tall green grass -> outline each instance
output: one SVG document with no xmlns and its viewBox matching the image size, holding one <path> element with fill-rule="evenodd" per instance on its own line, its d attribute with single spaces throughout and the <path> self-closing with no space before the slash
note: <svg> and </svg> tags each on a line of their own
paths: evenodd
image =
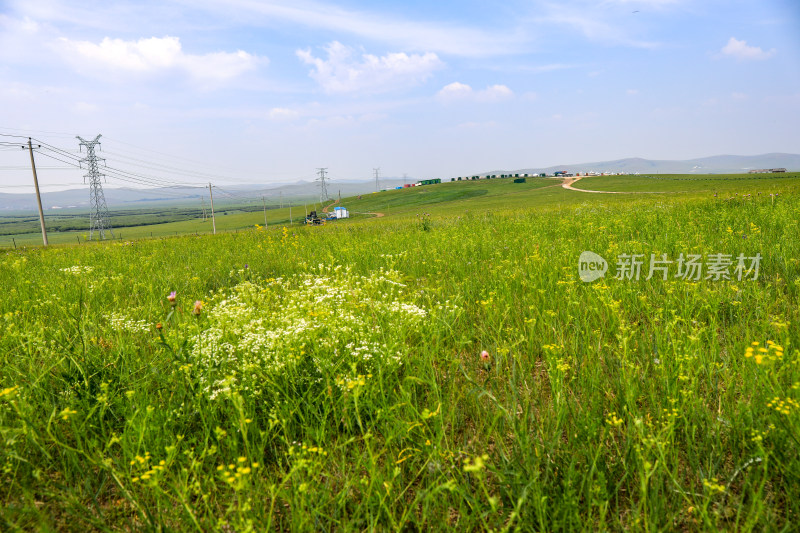
<svg viewBox="0 0 800 533">
<path fill-rule="evenodd" d="M 796 196 L 681 199 L 671 197 L 623 198 L 565 192 L 572 205 L 523 209 L 445 205 L 376 220 L 331 225 L 4 252 L 0 264 L 5 296 L 0 302 L 0 494 L 2 529 L 295 530 L 433 529 L 560 530 L 791 530 L 800 518 L 800 405 L 800 311 L 800 201 Z M 613 262 L 620 253 L 763 255 L 756 281 L 615 280 L 612 274 L 589 285 L 578 280 L 578 256 L 588 249 Z"/>
</svg>

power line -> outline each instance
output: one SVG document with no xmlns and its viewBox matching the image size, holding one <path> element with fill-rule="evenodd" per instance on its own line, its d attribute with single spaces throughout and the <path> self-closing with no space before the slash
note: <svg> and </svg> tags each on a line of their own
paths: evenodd
<svg viewBox="0 0 800 533">
<path fill-rule="evenodd" d="M 16 138 L 27 139 L 28 137 L 26 136 L 10 134 L 0 133 L 0 136 L 7 137 L 12 137 Z M 2 128 L 5 129 L 14 129 L 12 128 Z"/>
<path fill-rule="evenodd" d="M 180 185 L 185 186 L 201 186 L 206 187 L 198 182 L 192 182 L 172 180 L 166 179 L 162 177 L 125 170 L 119 168 L 106 166 L 104 169 L 110 177 L 113 170 L 131 177 L 146 180 L 146 184 L 160 187 Z M 158 170 L 165 170 L 171 173 L 178 173 L 191 176 L 204 177 L 233 181 L 235 178 L 199 172 L 186 171 L 175 167 L 154 164 L 152 165 L 133 165 Z M 79 158 L 67 151 L 44 142 L 40 141 L 45 149 L 54 150 L 62 156 L 74 159 L 79 162 Z M 147 162 L 134 158 L 130 158 L 122 155 L 104 151 L 104 153 L 144 163 Z M 267 192 L 270 189 L 262 189 Z"/>
<path fill-rule="evenodd" d="M 132 178 L 137 178 L 144 181 L 144 184 L 159 186 L 175 186 L 176 182 L 157 177 L 140 174 L 112 167 L 106 165 L 104 170 L 108 171 L 126 175 Z M 41 143 L 44 147 L 57 153 L 63 157 L 68 158 L 80 163 L 81 159 L 66 151 L 45 143 Z M 196 184 L 185 183 L 188 186 Z"/>
<path fill-rule="evenodd" d="M 203 172 L 187 170 L 176 167 L 154 163 L 131 157 L 113 152 L 105 151 L 104 153 L 114 156 L 119 159 L 127 160 L 129 165 L 154 170 L 165 170 L 174 173 L 191 176 L 229 180 L 234 180 L 235 178 L 228 176 L 217 175 Z"/>
<path fill-rule="evenodd" d="M 66 164 L 71 165 L 72 168 L 80 168 L 79 162 L 75 161 L 75 162 L 56 157 L 50 154 L 48 154 L 44 152 L 40 149 L 36 151 L 41 155 L 61 162 Z"/>
<path fill-rule="evenodd" d="M 25 170 L 28 168 L 24 166 L 0 166 L 0 171 L 12 171 Z M 72 170 L 75 168 L 70 166 L 71 167 L 41 166 L 41 164 L 38 168 L 41 170 Z"/>
<path fill-rule="evenodd" d="M 72 137 L 76 134 L 72 133 L 60 132 L 40 130 L 27 129 L 4 127 L 0 127 L 0 129 L 4 130 L 17 131 L 29 133 L 43 133 L 51 135 L 55 135 L 68 137 Z M 27 138 L 27 136 L 12 135 L 0 133 L 0 135 Z"/>
<path fill-rule="evenodd" d="M 113 140 L 113 142 L 130 146 L 139 151 L 146 152 L 148 156 L 152 158 L 152 154 L 157 154 L 168 159 L 179 160 L 197 165 L 207 170 L 212 166 L 205 162 L 199 161 L 142 147 L 126 142 L 106 137 L 106 142 Z M 244 179 L 240 176 L 246 172 L 235 170 L 236 177 L 226 175 L 214 174 L 202 171 L 200 172 L 187 171 L 183 169 L 176 169 L 187 174 L 228 181 L 242 182 L 253 181 Z M 150 160 L 149 164 L 161 167 L 175 169 L 178 167 L 172 167 L 169 165 L 164 165 Z M 305 175 L 298 178 L 289 178 L 292 179 L 306 179 L 311 176 Z M 222 170 L 229 171 L 234 169 L 227 168 Z M 134 157 L 129 157 L 129 159 L 138 160 Z M 289 173 L 290 176 L 295 173 Z M 106 149 L 105 153 L 109 153 Z M 286 173 L 281 174 L 286 176 Z"/>
<path fill-rule="evenodd" d="M 110 153 L 104 150 L 106 154 L 113 155 L 115 163 L 109 165 L 105 159 L 98 159 L 98 164 L 102 164 L 103 176 L 108 179 L 146 188 L 173 189 L 185 189 L 204 188 L 199 179 L 209 178 L 233 181 L 239 179 L 202 171 L 193 171 L 152 160 L 148 160 L 115 151 Z M 67 166 L 39 167 L 43 169 L 64 171 L 73 168 L 81 168 L 82 156 L 79 151 L 61 148 L 39 139 L 32 139 L 41 145 L 36 151 L 42 155 Z M 261 188 L 243 193 L 225 191 L 225 196 L 255 202 L 259 201 L 258 196 L 273 194 L 280 185 L 276 184 L 270 187 Z M 0 141 L 0 150 L 7 146 L 9 150 L 19 147 L 22 143 Z M 27 139 L 24 136 L 6 133 L 0 133 L 1 138 L 16 139 Z M 22 170 L 21 165 L 18 169 L 12 165 L 5 167 L 0 167 L 0 171 Z M 326 184 L 332 178 L 325 176 L 325 189 L 322 198 L 329 197 Z M 181 194 L 171 194 L 163 189 L 160 193 L 168 196 L 181 197 Z M 166 173 L 169 177 L 148 172 L 146 169 Z M 173 175 L 186 176 L 189 180 L 176 180 Z M 140 171 L 128 169 L 128 165 L 146 170 Z M 308 175 L 294 178 L 298 180 L 308 179 Z M 169 156 L 175 159 L 192 160 L 175 156 Z M 150 153 L 161 154 L 156 151 L 149 151 L 148 158 Z M 44 187 L 61 186 L 44 184 Z M 124 144 L 131 144 L 120 141 L 115 141 Z M 195 177 L 198 181 L 190 179 Z M 62 184 L 68 186 L 73 184 Z"/>
<path fill-rule="evenodd" d="M 82 183 L 58 183 L 56 184 L 40 185 L 41 188 L 50 187 L 65 187 L 80 186 Z M 30 185 L 0 185 L 0 189 L 19 189 L 24 188 L 26 189 L 30 187 Z M 48 167 L 37 167 L 39 169 L 46 168 Z"/>
<path fill-rule="evenodd" d="M 148 153 L 148 154 L 153 153 L 161 155 L 172 159 L 176 159 L 181 160 L 199 165 L 203 167 L 207 168 L 211 166 L 204 162 L 198 161 L 188 158 L 167 153 L 161 152 L 148 148 L 141 147 L 133 144 L 116 139 L 111 139 L 107 138 L 107 140 L 112 140 L 113 142 L 123 144 Z"/>
<path fill-rule="evenodd" d="M 163 190 L 169 188 L 182 188 L 184 187 L 172 186 L 165 186 L 129 177 L 125 175 L 106 168 L 106 173 L 113 178 L 118 180 L 137 185 L 144 185 L 148 186 L 148 189 L 152 189 L 153 185 L 157 185 L 159 190 L 159 194 L 165 194 L 177 198 L 184 198 L 185 196 L 168 192 Z M 44 152 L 38 151 L 40 155 L 69 164 L 69 162 Z M 80 165 L 72 163 L 75 168 L 80 168 Z M 201 187 L 191 187 L 194 188 L 203 188 Z M 66 185 L 74 185 L 72 184 L 63 184 Z"/>
<path fill-rule="evenodd" d="M 159 177 L 141 174 L 113 167 L 108 167 L 106 164 L 105 171 L 116 171 L 117 174 L 124 174 L 132 178 L 137 178 L 144 181 L 144 184 L 161 187 L 181 185 L 186 186 L 202 186 L 197 182 L 192 183 L 186 182 L 178 182 L 174 180 L 169 180 Z M 79 158 L 67 151 L 42 142 L 44 147 L 57 153 L 63 157 L 69 158 L 79 162 Z M 113 172 L 107 172 L 110 174 Z"/>
</svg>

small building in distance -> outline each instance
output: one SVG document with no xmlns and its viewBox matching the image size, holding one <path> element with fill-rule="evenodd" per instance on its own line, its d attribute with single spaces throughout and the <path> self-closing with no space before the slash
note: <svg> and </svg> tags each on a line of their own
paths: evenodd
<svg viewBox="0 0 800 533">
<path fill-rule="evenodd" d="M 787 171 L 786 168 L 774 168 L 772 169 L 753 169 L 748 172 L 750 173 L 784 173 Z"/>
</svg>

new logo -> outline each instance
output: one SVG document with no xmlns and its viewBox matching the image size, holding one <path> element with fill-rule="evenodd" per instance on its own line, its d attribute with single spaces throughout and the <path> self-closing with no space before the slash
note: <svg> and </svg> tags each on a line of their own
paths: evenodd
<svg viewBox="0 0 800 533">
<path fill-rule="evenodd" d="M 608 269 L 608 263 L 602 256 L 590 251 L 583 251 L 579 258 L 579 277 L 584 282 L 592 282 L 604 276 Z"/>
</svg>

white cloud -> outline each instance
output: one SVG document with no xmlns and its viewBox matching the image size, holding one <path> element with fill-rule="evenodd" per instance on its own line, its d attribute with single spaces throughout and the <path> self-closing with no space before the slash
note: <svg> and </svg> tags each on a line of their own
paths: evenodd
<svg viewBox="0 0 800 533">
<path fill-rule="evenodd" d="M 32 34 L 37 32 L 40 28 L 39 23 L 26 16 L 21 19 L 16 19 L 4 14 L 0 13 L 0 28 L 3 28 L 4 32 L 15 32 Z"/>
<path fill-rule="evenodd" d="M 327 59 L 314 57 L 310 50 L 299 50 L 295 52 L 303 62 L 313 67 L 309 75 L 321 85 L 326 92 L 337 93 L 362 91 L 367 92 L 385 92 L 418 84 L 426 80 L 433 72 L 444 65 L 437 55 L 429 52 L 424 54 L 389 53 L 383 56 L 377 56 L 370 54 L 362 54 L 360 58 L 356 56 L 354 49 L 335 41 L 325 47 Z"/>
<path fill-rule="evenodd" d="M 512 98 L 514 95 L 513 91 L 505 85 L 497 84 L 489 86 L 485 89 L 480 91 L 474 91 L 469 85 L 458 82 L 454 82 L 442 88 L 437 94 L 437 98 L 445 103 L 461 101 L 486 102 L 495 102 Z"/>
<path fill-rule="evenodd" d="M 629 95 L 636 95 L 639 93 L 638 89 L 627 89 L 626 93 Z"/>
<path fill-rule="evenodd" d="M 286 108 L 279 108 L 277 107 L 270 110 L 268 115 L 270 119 L 275 120 L 290 120 L 300 115 L 297 111 Z"/>
<path fill-rule="evenodd" d="M 79 68 L 94 70 L 140 73 L 152 73 L 173 70 L 182 71 L 197 79 L 217 82 L 231 79 L 253 69 L 266 60 L 240 50 L 235 52 L 217 52 L 200 55 L 188 54 L 184 52 L 179 38 L 168 36 L 161 38 L 155 37 L 141 39 L 137 41 L 127 41 L 105 37 L 99 44 L 88 41 L 77 41 L 64 38 L 59 39 L 61 50 L 67 57 L 71 58 Z"/>
<path fill-rule="evenodd" d="M 739 60 L 764 60 L 773 56 L 777 52 L 774 48 L 768 51 L 764 51 L 760 47 L 747 45 L 746 40 L 738 40 L 732 36 L 726 45 L 721 50 L 721 54 L 733 57 Z"/>
<path fill-rule="evenodd" d="M 482 91 L 478 92 L 478 99 L 485 101 L 494 101 L 505 100 L 513 97 L 513 91 L 505 85 L 495 84 Z"/>
<path fill-rule="evenodd" d="M 582 3 L 544 3 L 542 13 L 535 15 L 531 20 L 542 27 L 556 25 L 567 27 L 581 34 L 589 40 L 613 45 L 618 45 L 649 49 L 662 47 L 661 43 L 639 39 L 635 37 L 639 31 L 633 20 L 622 23 L 613 13 L 617 10 L 610 10 L 604 9 L 604 2 L 590 4 Z"/>
<path fill-rule="evenodd" d="M 39 64 L 42 59 L 40 54 L 35 53 L 41 48 L 42 32 L 42 25 L 28 17 L 16 18 L 0 13 L 0 64 L 22 64 L 35 61 Z"/>
<path fill-rule="evenodd" d="M 387 10 L 376 2 L 362 7 L 349 7 L 356 3 L 331 0 L 186 0 L 158 2 L 76 2 L 68 0 L 5 0 L 6 4 L 13 4 L 13 11 L 41 21 L 64 27 L 80 27 L 117 34 L 136 28 L 146 28 L 155 33 L 183 31 L 191 31 L 210 18 L 212 22 L 201 28 L 213 31 L 226 24 L 284 31 L 289 24 L 295 26 L 298 34 L 319 31 L 338 36 L 345 35 L 386 44 L 390 48 L 416 52 L 433 52 L 464 57 L 487 57 L 524 52 L 536 37 L 523 22 L 491 26 L 483 21 L 478 23 L 432 20 L 426 20 L 418 14 L 403 16 L 394 8 Z"/>
<path fill-rule="evenodd" d="M 472 88 L 468 85 L 458 82 L 454 82 L 445 86 L 437 93 L 437 97 L 443 100 L 448 101 L 470 98 L 473 94 Z"/>
<path fill-rule="evenodd" d="M 255 23 L 272 25 L 285 22 L 297 24 L 305 27 L 358 36 L 363 39 L 373 40 L 406 50 L 422 52 L 434 51 L 439 53 L 467 57 L 484 57 L 502 54 L 516 53 L 524 49 L 531 39 L 531 32 L 525 27 L 491 29 L 477 26 L 469 26 L 408 19 L 394 15 L 386 15 L 375 12 L 341 8 L 326 1 L 300 0 L 229 0 L 222 2 L 215 0 L 194 0 L 191 6 L 216 12 L 220 16 L 246 19 L 249 24 Z"/>
</svg>

